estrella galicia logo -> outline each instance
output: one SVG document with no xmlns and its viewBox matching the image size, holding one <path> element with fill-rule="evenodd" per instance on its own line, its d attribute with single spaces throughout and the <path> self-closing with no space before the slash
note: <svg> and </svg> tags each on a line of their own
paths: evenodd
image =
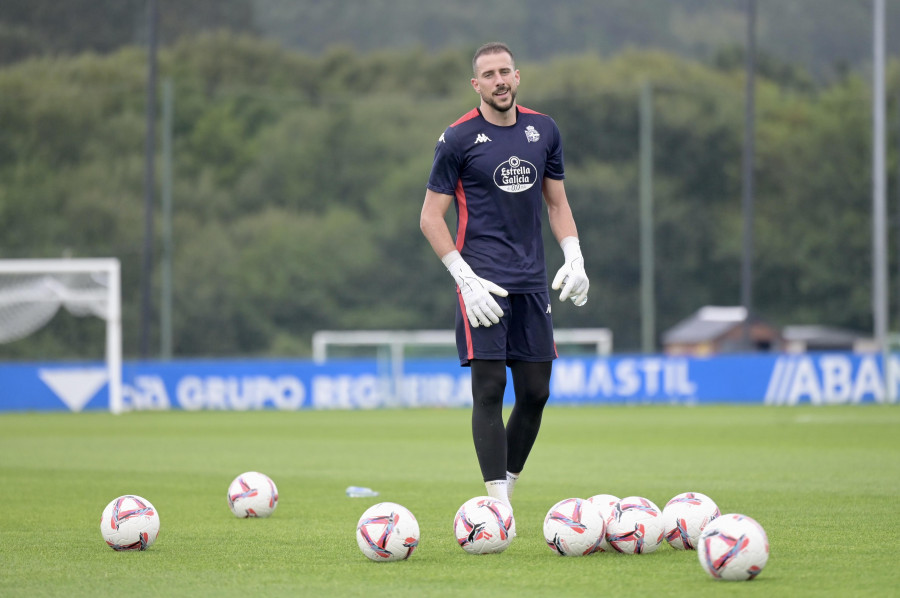
<svg viewBox="0 0 900 598">
<path fill-rule="evenodd" d="M 494 172 L 494 181 L 497 186 L 504 191 L 516 193 L 525 191 L 533 186 L 537 180 L 537 168 L 531 163 L 515 156 L 511 156 L 508 160 L 497 167 Z"/>
</svg>

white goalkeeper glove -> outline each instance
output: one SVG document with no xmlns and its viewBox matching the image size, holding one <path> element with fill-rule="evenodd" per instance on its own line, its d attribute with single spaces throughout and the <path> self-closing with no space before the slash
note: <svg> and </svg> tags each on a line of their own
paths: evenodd
<svg viewBox="0 0 900 598">
<path fill-rule="evenodd" d="M 584 268 L 584 262 L 578 238 L 570 236 L 562 239 L 560 245 L 564 253 L 565 264 L 559 269 L 551 285 L 552 290 L 561 290 L 560 297 L 561 302 L 570 299 L 577 306 L 582 306 L 587 302 L 589 286 L 589 281 Z"/>
<path fill-rule="evenodd" d="M 492 295 L 493 294 L 503 297 L 508 295 L 507 291 L 494 283 L 477 276 L 457 251 L 452 251 L 441 259 L 456 282 L 460 290 L 468 319 L 473 328 L 481 326 L 488 327 L 499 322 L 504 313 Z"/>
</svg>

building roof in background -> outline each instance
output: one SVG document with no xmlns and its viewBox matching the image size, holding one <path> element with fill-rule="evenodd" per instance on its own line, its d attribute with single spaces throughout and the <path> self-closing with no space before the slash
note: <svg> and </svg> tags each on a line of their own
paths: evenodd
<svg viewBox="0 0 900 598">
<path fill-rule="evenodd" d="M 665 344 L 689 344 L 708 341 L 718 338 L 747 319 L 747 309 L 742 306 L 704 306 L 692 315 L 674 326 L 662 335 Z"/>
<path fill-rule="evenodd" d="M 784 327 L 783 332 L 783 336 L 786 341 L 791 342 L 799 341 L 809 343 L 822 343 L 831 345 L 844 344 L 851 345 L 856 341 L 866 337 L 866 335 L 858 332 L 837 327 L 818 325 L 792 325 Z"/>
</svg>

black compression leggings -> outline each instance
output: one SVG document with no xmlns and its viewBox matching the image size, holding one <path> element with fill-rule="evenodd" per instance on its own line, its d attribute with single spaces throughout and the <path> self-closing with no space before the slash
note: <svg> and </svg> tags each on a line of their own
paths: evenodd
<svg viewBox="0 0 900 598">
<path fill-rule="evenodd" d="M 503 397 L 506 385 L 506 362 L 498 360 L 471 360 L 473 397 L 472 430 L 475 448 L 484 481 L 505 479 L 507 471 L 518 473 L 522 470 L 539 432 L 543 410 L 549 397 L 549 385 L 552 362 L 535 362 L 514 361 L 510 363 L 515 395 L 515 403 L 505 428 L 502 417 Z"/>
</svg>

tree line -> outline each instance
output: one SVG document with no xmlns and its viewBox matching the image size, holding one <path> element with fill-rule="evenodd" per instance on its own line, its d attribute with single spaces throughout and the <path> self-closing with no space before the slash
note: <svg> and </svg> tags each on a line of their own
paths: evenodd
<svg viewBox="0 0 900 598">
<path fill-rule="evenodd" d="M 453 283 L 418 231 L 418 218 L 435 142 L 446 126 L 478 102 L 470 86 L 470 50 L 397 50 L 363 53 L 339 46 L 313 56 L 249 36 L 221 32 L 183 38 L 160 53 L 160 77 L 174 88 L 173 151 L 174 351 L 177 356 L 307 356 L 312 332 L 319 329 L 452 328 Z M 629 51 L 607 59 L 593 53 L 518 64 L 522 72 L 519 103 L 554 116 L 564 136 L 568 194 L 578 223 L 592 288 L 586 307 L 554 306 L 558 327 L 611 327 L 618 352 L 640 349 L 639 94 L 645 82 L 653 88 L 657 335 L 703 305 L 740 303 L 743 72 L 738 60 L 708 65 L 661 52 Z M 26 60 L 0 69 L 0 257 L 119 257 L 123 264 L 123 322 L 126 356 L 137 356 L 142 245 L 145 53 L 134 46 L 108 53 Z M 772 69 L 757 78 L 754 306 L 774 324 L 826 324 L 866 330 L 871 327 L 871 101 L 868 81 L 852 74 L 823 86 L 812 86 L 802 69 Z M 39 335 L 0 348 L 7 358 L 78 357 L 102 349 L 103 337 L 90 331 L 98 324 L 62 315 Z M 155 220 L 154 323 L 159 321 L 161 214 Z M 547 242 L 549 268 L 562 259 L 555 242 Z M 899 82 L 897 64 L 890 64 L 890 90 Z M 897 164 L 895 145 L 888 164 Z"/>
</svg>

